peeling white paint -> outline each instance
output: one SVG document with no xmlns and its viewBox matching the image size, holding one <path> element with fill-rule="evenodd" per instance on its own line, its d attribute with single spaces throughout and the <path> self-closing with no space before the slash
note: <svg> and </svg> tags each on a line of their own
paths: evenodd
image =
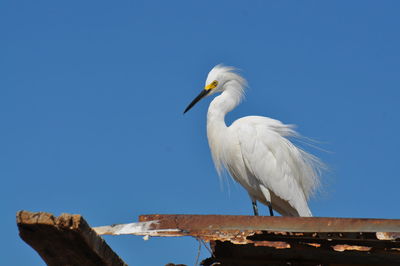
<svg viewBox="0 0 400 266">
<path fill-rule="evenodd" d="M 392 232 L 376 232 L 376 235 L 377 239 L 382 240 L 393 240 L 400 239 L 400 233 Z"/>
<path fill-rule="evenodd" d="M 179 229 L 156 229 L 159 223 L 156 219 L 155 221 L 141 222 L 135 223 L 121 224 L 106 226 L 94 227 L 93 230 L 99 235 L 126 235 L 128 234 L 150 236 L 162 236 L 165 234 L 178 233 L 182 231 Z"/>
</svg>

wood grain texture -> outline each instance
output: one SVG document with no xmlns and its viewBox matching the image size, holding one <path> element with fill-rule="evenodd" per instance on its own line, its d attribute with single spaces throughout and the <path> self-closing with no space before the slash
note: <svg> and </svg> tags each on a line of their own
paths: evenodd
<svg viewBox="0 0 400 266">
<path fill-rule="evenodd" d="M 81 215 L 61 214 L 58 218 L 49 213 L 43 212 L 37 212 L 21 211 L 17 213 L 17 223 L 20 237 L 34 249 L 35 249 L 46 263 L 51 266 L 70 265 L 84 265 L 93 266 L 97 265 L 118 266 L 127 265 L 107 244 L 100 236 L 95 233 Z"/>
</svg>

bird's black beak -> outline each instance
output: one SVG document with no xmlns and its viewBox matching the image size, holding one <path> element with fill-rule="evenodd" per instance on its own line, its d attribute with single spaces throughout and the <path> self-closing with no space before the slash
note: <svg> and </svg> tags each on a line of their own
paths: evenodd
<svg viewBox="0 0 400 266">
<path fill-rule="evenodd" d="M 185 114 L 188 111 L 198 102 L 203 98 L 209 94 L 211 90 L 207 90 L 205 89 L 203 90 L 202 90 L 200 94 L 190 103 L 184 111 L 183 113 Z"/>
</svg>

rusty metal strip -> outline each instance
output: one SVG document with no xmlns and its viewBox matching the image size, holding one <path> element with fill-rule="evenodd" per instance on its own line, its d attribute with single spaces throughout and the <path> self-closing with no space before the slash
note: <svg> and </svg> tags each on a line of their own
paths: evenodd
<svg viewBox="0 0 400 266">
<path fill-rule="evenodd" d="M 400 238 L 400 220 L 380 219 L 331 218 L 324 218 L 314 217 L 310 218 L 294 217 L 269 217 L 202 215 L 141 215 L 138 223 L 107 226 L 92 228 L 99 234 L 110 234 L 115 235 L 126 234 L 141 235 L 146 237 L 153 236 L 191 236 L 200 238 L 206 241 L 228 241 L 235 244 L 239 244 L 272 245 L 278 247 L 287 247 L 287 243 L 300 240 L 310 246 L 318 247 L 325 241 L 338 240 L 337 245 L 359 246 L 367 245 L 386 246 L 387 241 L 394 241 Z M 399 248 L 400 246 L 395 245 L 390 248 Z M 382 242 L 377 244 L 373 242 Z M 339 246 L 338 249 L 343 249 Z"/>
<path fill-rule="evenodd" d="M 368 264 L 381 262 L 385 265 L 400 265 L 400 220 L 386 219 L 325 218 L 277 217 L 231 216 L 207 215 L 141 215 L 138 223 L 107 227 L 93 228 L 99 233 L 122 234 L 131 233 L 137 235 L 144 235 L 146 240 L 150 236 L 191 236 L 210 242 L 213 250 L 213 256 L 204 261 L 204 265 L 214 265 L 218 263 L 229 266 L 233 262 L 237 265 L 264 265 L 290 261 L 310 265 L 333 263 L 337 265 Z"/>
<path fill-rule="evenodd" d="M 349 218 L 335 218 L 313 217 L 278 217 L 246 216 L 212 215 L 163 215 L 158 214 L 154 215 L 142 215 L 138 218 L 140 222 L 145 222 L 158 220 L 157 229 L 165 229 L 178 228 L 182 230 L 188 230 L 192 231 L 201 230 L 213 231 L 220 230 L 261 231 L 296 232 L 329 232 L 333 233 L 350 232 L 383 232 L 400 233 L 400 220 L 396 219 L 371 219 Z"/>
</svg>

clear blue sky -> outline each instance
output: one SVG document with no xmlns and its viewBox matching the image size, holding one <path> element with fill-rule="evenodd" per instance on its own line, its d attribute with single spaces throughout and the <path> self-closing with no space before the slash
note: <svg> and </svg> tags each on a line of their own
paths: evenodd
<svg viewBox="0 0 400 266">
<path fill-rule="evenodd" d="M 43 265 L 41 258 L 18 237 L 14 214 L 19 210 L 46 211 L 58 215 L 64 212 L 82 214 L 92 226 L 134 222 L 140 214 L 252 214 L 250 202 L 243 189 L 232 182 L 220 184 L 210 157 L 205 130 L 205 117 L 209 99 L 204 100 L 184 116 L 182 111 L 204 85 L 206 75 L 215 64 L 222 63 L 240 68 L 250 84 L 246 101 L 228 116 L 228 122 L 245 115 L 266 115 L 297 126 L 302 134 L 322 142 L 320 146 L 330 153 L 310 149 L 330 166 L 330 171 L 324 176 L 325 188 L 310 204 L 315 216 L 400 218 L 398 195 L 399 191 L 400 33 L 399 1 L 86 1 L 0 1 L 0 164 L 1 250 L 0 265 Z M 197 253 L 197 242 L 189 238 L 143 240 L 136 236 L 105 237 L 111 247 L 130 265 L 162 265 L 168 262 L 193 264 Z M 209 256 L 203 248 L 202 258 Z"/>
</svg>

